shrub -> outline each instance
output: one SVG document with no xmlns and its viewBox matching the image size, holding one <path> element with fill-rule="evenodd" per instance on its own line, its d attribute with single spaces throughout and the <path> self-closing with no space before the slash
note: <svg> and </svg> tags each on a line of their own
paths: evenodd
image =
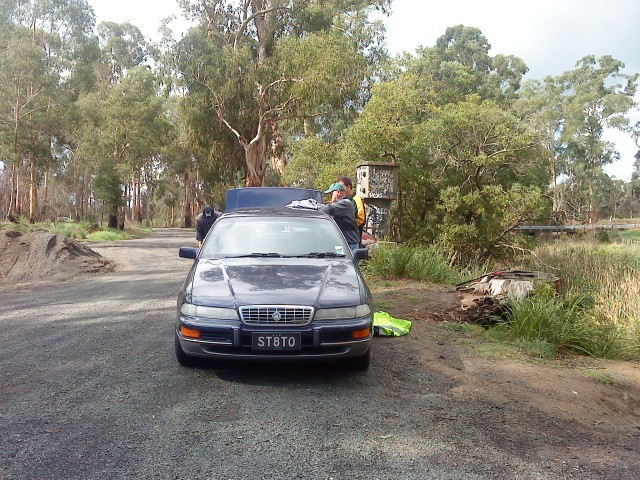
<svg viewBox="0 0 640 480">
<path fill-rule="evenodd" d="M 364 274 L 386 278 L 404 278 L 437 283 L 445 283 L 454 281 L 460 276 L 453 268 L 449 267 L 446 255 L 434 246 L 393 245 L 383 244 L 380 248 L 373 250 L 368 261 L 363 266 Z"/>
<path fill-rule="evenodd" d="M 87 239 L 91 241 L 112 241 L 123 240 L 129 238 L 129 235 L 117 230 L 113 229 L 109 229 L 95 232 L 87 235 Z"/>
<path fill-rule="evenodd" d="M 604 358 L 633 358 L 638 352 L 638 337 L 627 333 L 602 316 L 599 305 L 590 293 L 571 291 L 564 295 L 557 295 L 550 285 L 542 285 L 529 297 L 519 301 L 513 299 L 505 313 L 504 322 L 512 338 L 520 341 L 549 343 L 557 348 Z"/>
</svg>

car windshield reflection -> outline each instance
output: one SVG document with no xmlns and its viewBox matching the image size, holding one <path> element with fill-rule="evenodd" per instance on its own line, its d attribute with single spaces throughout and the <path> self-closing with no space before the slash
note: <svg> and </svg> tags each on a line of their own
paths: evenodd
<svg viewBox="0 0 640 480">
<path fill-rule="evenodd" d="M 305 258 L 331 258 L 346 257 L 348 248 L 337 226 L 328 219 L 318 218 L 279 218 L 234 217 L 219 219 L 207 238 L 200 254 L 201 258 Z"/>
</svg>

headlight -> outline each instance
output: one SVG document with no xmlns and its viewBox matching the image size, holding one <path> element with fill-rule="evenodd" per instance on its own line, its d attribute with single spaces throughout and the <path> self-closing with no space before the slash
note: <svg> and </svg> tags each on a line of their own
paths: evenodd
<svg viewBox="0 0 640 480">
<path fill-rule="evenodd" d="M 180 309 L 180 313 L 184 315 L 216 319 L 235 320 L 239 320 L 239 318 L 236 310 L 231 308 L 211 307 L 191 304 L 184 302 Z"/>
<path fill-rule="evenodd" d="M 320 309 L 316 310 L 314 317 L 315 320 L 324 320 L 347 319 L 363 317 L 370 314 L 370 307 L 366 304 L 356 306 L 325 309 Z"/>
</svg>

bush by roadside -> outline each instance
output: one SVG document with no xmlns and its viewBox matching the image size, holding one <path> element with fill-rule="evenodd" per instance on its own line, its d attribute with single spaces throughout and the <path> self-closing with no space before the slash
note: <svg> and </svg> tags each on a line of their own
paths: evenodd
<svg viewBox="0 0 640 480">
<path fill-rule="evenodd" d="M 559 241 L 538 247 L 533 255 L 524 259 L 522 266 L 534 270 L 544 269 L 563 279 L 562 292 L 557 292 L 548 285 L 541 286 L 529 297 L 519 301 L 513 300 L 495 326 L 484 332 L 491 340 L 512 342 L 534 356 L 546 357 L 568 351 L 600 358 L 621 359 L 640 358 L 640 247 L 595 244 L 589 242 Z M 404 278 L 443 284 L 453 284 L 466 279 L 478 277 L 491 269 L 486 265 L 461 268 L 449 266 L 446 254 L 432 246 L 384 245 L 372 252 L 370 259 L 363 267 L 366 276 L 382 278 Z"/>
<path fill-rule="evenodd" d="M 30 224 L 25 221 L 0 223 L 0 230 L 15 230 L 21 233 L 28 233 L 34 231 L 42 230 L 65 237 L 76 240 L 101 241 L 108 241 L 123 240 L 135 238 L 145 235 L 151 232 L 151 228 L 142 226 L 123 230 L 110 229 L 86 221 L 80 222 L 67 221 L 66 219 L 58 222 L 43 222 L 34 224 Z"/>
</svg>

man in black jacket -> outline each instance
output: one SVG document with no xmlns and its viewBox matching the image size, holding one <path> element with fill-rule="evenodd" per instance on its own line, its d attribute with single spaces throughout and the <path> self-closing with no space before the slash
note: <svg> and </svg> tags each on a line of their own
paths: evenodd
<svg viewBox="0 0 640 480">
<path fill-rule="evenodd" d="M 339 227 L 349 246 L 352 251 L 360 247 L 360 236 L 356 223 L 355 210 L 352 201 L 347 197 L 346 188 L 342 183 L 336 182 L 329 187 L 324 193 L 332 195 L 330 205 L 321 205 L 320 210 L 332 216 Z"/>
<path fill-rule="evenodd" d="M 205 237 L 213 224 L 217 218 L 217 215 L 212 207 L 205 207 L 202 213 L 197 216 L 196 223 L 196 238 L 198 242 L 198 247 L 200 248 Z"/>
</svg>

